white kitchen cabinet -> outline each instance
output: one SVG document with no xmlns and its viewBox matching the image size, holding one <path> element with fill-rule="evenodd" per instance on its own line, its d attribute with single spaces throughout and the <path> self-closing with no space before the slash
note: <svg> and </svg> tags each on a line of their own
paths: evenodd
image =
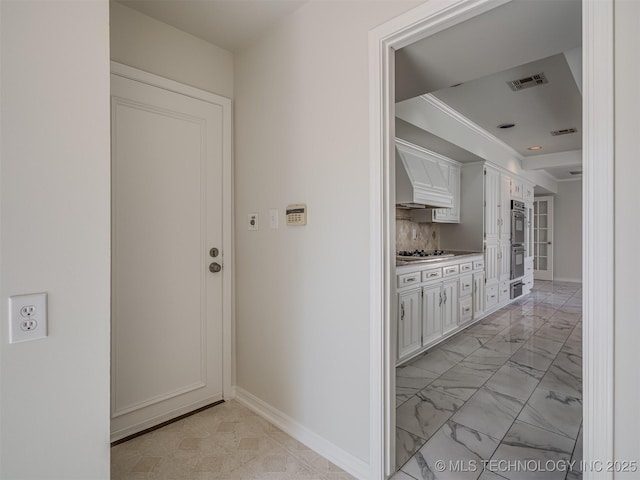
<svg viewBox="0 0 640 480">
<path fill-rule="evenodd" d="M 523 293 L 524 295 L 528 294 L 532 290 L 534 283 L 534 279 L 533 272 L 532 274 L 526 275 L 523 279 Z"/>
<path fill-rule="evenodd" d="M 409 356 L 421 348 L 422 344 L 422 287 L 400 292 L 398 295 L 398 356 L 400 360 Z"/>
<path fill-rule="evenodd" d="M 523 201 L 527 204 L 532 204 L 534 200 L 534 186 L 530 184 L 524 182 L 523 186 L 524 190 L 523 195 Z"/>
<path fill-rule="evenodd" d="M 501 282 L 510 280 L 511 256 L 511 244 L 507 242 L 508 243 L 500 243 L 499 259 L 499 279 Z"/>
<path fill-rule="evenodd" d="M 501 188 L 499 200 L 499 208 L 500 242 L 510 242 L 511 234 L 511 193 L 510 195 L 513 180 L 508 176 L 504 174 L 501 174 Z"/>
<path fill-rule="evenodd" d="M 487 284 L 485 285 L 486 296 L 485 309 L 491 309 L 499 304 L 499 284 L 496 283 L 491 285 Z"/>
<path fill-rule="evenodd" d="M 472 296 L 468 296 L 459 300 L 459 318 L 458 325 L 462 326 L 469 322 L 473 319 L 473 300 Z"/>
<path fill-rule="evenodd" d="M 459 280 L 456 279 L 423 288 L 423 335 L 422 344 L 426 346 L 451 331 L 457 329 L 458 325 L 459 308 L 458 301 L 458 288 Z"/>
<path fill-rule="evenodd" d="M 443 335 L 442 316 L 442 285 L 441 283 L 423 288 L 422 333 L 422 345 L 425 346 L 432 343 Z"/>
<path fill-rule="evenodd" d="M 501 272 L 500 255 L 500 244 L 495 240 L 491 242 L 487 242 L 485 249 L 485 275 L 487 283 L 497 283 L 500 279 Z"/>
<path fill-rule="evenodd" d="M 484 203 L 485 209 L 485 239 L 487 242 L 498 241 L 500 233 L 500 194 L 501 190 L 500 175 L 498 171 L 491 168 L 486 168 L 485 173 L 485 199 Z"/>
<path fill-rule="evenodd" d="M 510 186 L 510 196 L 511 198 L 520 200 L 524 198 L 524 189 L 522 181 L 517 179 L 511 179 Z"/>
<path fill-rule="evenodd" d="M 510 285 L 509 281 L 503 281 L 499 283 L 499 288 L 498 299 L 500 304 L 507 303 L 510 299 Z"/>
<path fill-rule="evenodd" d="M 485 309 L 485 279 L 484 272 L 477 272 L 473 274 L 473 318 L 476 319 L 482 316 Z"/>
<path fill-rule="evenodd" d="M 481 313 L 484 309 L 484 259 L 479 253 L 459 260 L 453 259 L 444 259 L 419 265 L 398 266 L 397 275 L 398 294 L 397 321 L 397 362 L 402 363 L 460 330 L 470 322 L 481 318 Z"/>
<path fill-rule="evenodd" d="M 458 298 L 458 289 L 459 281 L 457 278 L 456 280 L 445 282 L 442 287 L 443 302 L 442 303 L 442 322 L 443 334 L 446 334 L 453 330 L 457 329 L 458 325 L 458 315 L 459 311 Z"/>
</svg>

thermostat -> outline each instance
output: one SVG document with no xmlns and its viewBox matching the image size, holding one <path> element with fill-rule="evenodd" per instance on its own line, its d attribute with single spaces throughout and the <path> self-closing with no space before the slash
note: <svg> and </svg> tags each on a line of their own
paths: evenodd
<svg viewBox="0 0 640 480">
<path fill-rule="evenodd" d="M 286 211 L 286 224 L 289 226 L 302 226 L 307 224 L 307 209 L 306 204 L 296 204 L 287 206 Z"/>
</svg>

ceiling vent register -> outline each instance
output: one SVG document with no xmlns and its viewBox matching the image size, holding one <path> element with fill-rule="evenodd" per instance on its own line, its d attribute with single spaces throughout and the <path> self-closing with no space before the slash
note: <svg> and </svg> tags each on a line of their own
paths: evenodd
<svg viewBox="0 0 640 480">
<path fill-rule="evenodd" d="M 540 85 L 549 83 L 544 73 L 543 72 L 533 75 L 523 78 L 511 81 L 506 82 L 513 91 L 520 91 L 524 89 L 531 88 Z"/>
<path fill-rule="evenodd" d="M 552 136 L 558 136 L 576 133 L 578 129 L 574 128 L 567 128 L 569 129 L 564 129 L 553 131 L 550 132 Z"/>
</svg>

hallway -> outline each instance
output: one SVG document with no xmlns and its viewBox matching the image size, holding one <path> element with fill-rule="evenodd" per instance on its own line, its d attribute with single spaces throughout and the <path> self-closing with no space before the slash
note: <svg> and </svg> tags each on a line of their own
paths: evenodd
<svg viewBox="0 0 640 480">
<path fill-rule="evenodd" d="M 537 281 L 531 294 L 496 312 L 432 350 L 397 369 L 396 464 L 401 470 L 392 480 L 453 479 L 510 480 L 543 479 L 582 479 L 582 473 L 575 471 L 542 471 L 549 460 L 566 469 L 569 461 L 581 462 L 582 458 L 582 302 L 581 284 Z M 537 472 L 508 467 L 505 462 L 532 461 L 543 467 Z M 455 462 L 467 467 L 465 471 L 453 471 Z M 483 474 L 483 461 L 490 461 L 490 467 Z"/>
<path fill-rule="evenodd" d="M 353 477 L 234 400 L 231 400 L 198 413 L 111 448 L 111 480 L 242 480 L 246 479 L 297 480 L 353 480 Z"/>
</svg>

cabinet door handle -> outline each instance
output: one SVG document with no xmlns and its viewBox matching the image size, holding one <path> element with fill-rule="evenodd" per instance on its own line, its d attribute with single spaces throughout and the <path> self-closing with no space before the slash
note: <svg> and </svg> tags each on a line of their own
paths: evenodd
<svg viewBox="0 0 640 480">
<path fill-rule="evenodd" d="M 439 306 L 441 306 L 443 302 L 443 297 L 441 292 L 439 296 L 440 297 Z"/>
<path fill-rule="evenodd" d="M 477 289 L 478 285 L 477 283 L 478 282 L 474 283 L 474 293 L 477 293 Z"/>
<path fill-rule="evenodd" d="M 404 306 L 404 302 L 401 302 L 401 320 L 404 320 L 405 312 Z"/>
<path fill-rule="evenodd" d="M 445 291 L 444 293 L 444 301 L 445 305 L 447 301 L 447 295 Z"/>
<path fill-rule="evenodd" d="M 416 280 L 415 277 L 413 277 L 405 279 L 405 283 L 414 282 Z"/>
</svg>

